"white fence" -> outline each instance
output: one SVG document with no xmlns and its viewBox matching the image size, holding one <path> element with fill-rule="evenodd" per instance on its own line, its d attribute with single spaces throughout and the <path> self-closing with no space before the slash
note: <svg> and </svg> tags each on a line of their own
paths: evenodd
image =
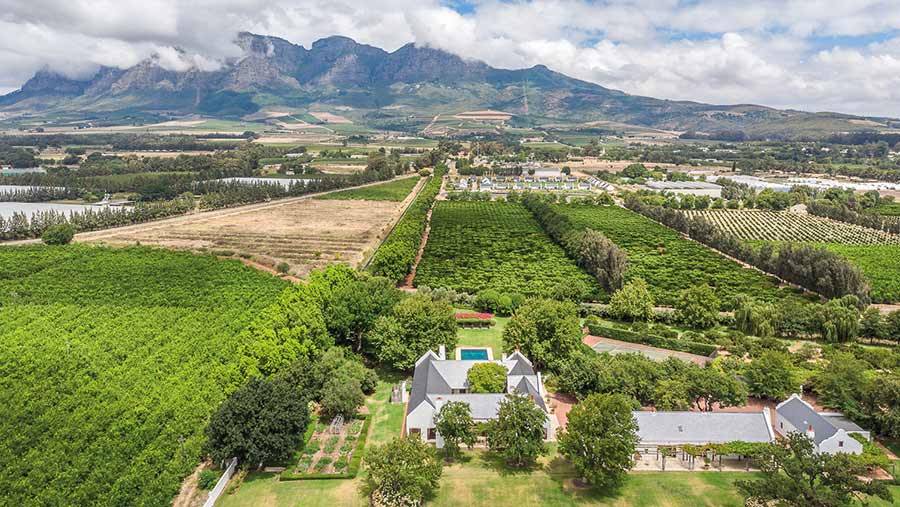
<svg viewBox="0 0 900 507">
<path fill-rule="evenodd" d="M 213 507 L 216 501 L 224 491 L 228 483 L 235 471 L 237 463 L 237 458 L 233 457 L 230 461 L 223 474 L 215 486 L 209 494 L 208 498 L 202 507 Z"/>
</svg>

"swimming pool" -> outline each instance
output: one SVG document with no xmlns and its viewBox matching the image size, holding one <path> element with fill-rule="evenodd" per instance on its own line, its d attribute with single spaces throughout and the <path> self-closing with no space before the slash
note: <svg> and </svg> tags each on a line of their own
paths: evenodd
<svg viewBox="0 0 900 507">
<path fill-rule="evenodd" d="M 460 360 L 489 360 L 487 349 L 466 349 L 464 348 L 460 350 Z"/>
</svg>

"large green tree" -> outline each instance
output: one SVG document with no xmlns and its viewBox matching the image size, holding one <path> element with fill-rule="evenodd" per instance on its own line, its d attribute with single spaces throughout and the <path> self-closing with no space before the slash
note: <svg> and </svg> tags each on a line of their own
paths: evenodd
<svg viewBox="0 0 900 507">
<path fill-rule="evenodd" d="M 206 428 L 207 441 L 206 448 L 215 463 L 236 456 L 242 464 L 254 466 L 260 463 L 287 458 L 295 448 L 298 441 L 309 423 L 309 412 L 306 400 L 299 391 L 280 379 L 265 379 L 253 377 L 243 386 L 232 392 L 213 414 Z"/>
<path fill-rule="evenodd" d="M 475 444 L 476 438 L 474 422 L 471 416 L 471 409 L 469 403 L 450 401 L 443 405 L 435 416 L 435 427 L 438 433 L 443 440 L 445 455 L 451 460 L 458 455 L 461 442 L 471 447 Z"/>
<path fill-rule="evenodd" d="M 712 366 L 708 366 L 703 368 L 697 367 L 690 368 L 686 373 L 686 379 L 689 386 L 688 390 L 698 410 L 712 411 L 717 403 L 720 407 L 741 406 L 746 404 L 748 393 L 746 385 L 733 375 L 723 372 Z"/>
<path fill-rule="evenodd" d="M 414 365 L 416 360 L 429 349 L 436 350 L 441 345 L 445 345 L 448 350 L 453 350 L 457 342 L 457 327 L 452 306 L 446 299 L 436 299 L 424 294 L 417 294 L 405 298 L 395 305 L 390 314 L 377 319 L 372 330 L 369 334 L 368 339 L 376 357 L 382 362 L 400 370 L 410 370 Z"/>
<path fill-rule="evenodd" d="M 857 504 L 860 495 L 876 496 L 888 502 L 892 502 L 892 496 L 884 481 L 864 481 L 859 478 L 867 474 L 867 470 L 850 456 L 842 453 L 833 455 L 816 452 L 813 442 L 802 433 L 791 433 L 786 440 L 767 446 L 756 459 L 763 477 L 758 480 L 737 481 L 737 486 L 748 498 L 751 505 L 772 505 L 786 507 L 849 507 Z"/>
<path fill-rule="evenodd" d="M 419 505 L 432 494 L 438 486 L 442 471 L 442 465 L 436 454 L 435 448 L 417 438 L 398 438 L 388 443 L 368 449 L 365 462 L 368 470 L 366 477 L 366 489 L 376 505 L 397 506 L 412 506 Z"/>
<path fill-rule="evenodd" d="M 518 349 L 539 368 L 569 357 L 580 346 L 582 335 L 577 306 L 574 303 L 544 299 L 530 299 L 518 308 L 503 331 L 504 349 L 509 352 Z"/>
<path fill-rule="evenodd" d="M 488 445 L 491 450 L 497 452 L 511 465 L 521 467 L 532 464 L 538 456 L 545 454 L 547 450 L 544 441 L 546 437 L 545 424 L 547 420 L 547 414 L 537 406 L 531 397 L 523 394 L 509 394 L 499 405 L 497 419 L 490 421 L 487 425 L 487 433 Z"/>
<path fill-rule="evenodd" d="M 648 284 L 641 278 L 635 278 L 613 294 L 610 300 L 609 309 L 609 313 L 612 317 L 625 320 L 646 321 L 651 319 L 653 312 L 654 300 L 649 290 Z"/>
<path fill-rule="evenodd" d="M 700 329 L 706 329 L 714 326 L 718 320 L 718 314 L 721 304 L 713 289 L 706 285 L 700 285 L 681 291 L 675 302 L 676 318 L 687 325 Z"/>
<path fill-rule="evenodd" d="M 561 427 L 558 435 L 559 451 L 572 462 L 585 481 L 597 486 L 606 487 L 620 483 L 628 471 L 632 468 L 634 451 L 639 441 L 637 434 L 637 424 L 632 414 L 635 403 L 633 399 L 620 394 L 593 394 L 574 406 L 568 415 L 568 422 L 564 431 Z"/>
<path fill-rule="evenodd" d="M 745 369 L 745 375 L 749 394 L 778 401 L 783 399 L 798 388 L 794 374 L 794 368 L 789 355 L 779 352 L 767 351 L 752 361 Z"/>
</svg>

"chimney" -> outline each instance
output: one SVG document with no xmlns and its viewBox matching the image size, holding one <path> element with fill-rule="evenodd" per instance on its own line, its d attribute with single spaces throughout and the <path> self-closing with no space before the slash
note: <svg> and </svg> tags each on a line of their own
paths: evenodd
<svg viewBox="0 0 900 507">
<path fill-rule="evenodd" d="M 507 355 L 504 351 L 501 355 L 501 359 L 502 361 L 506 361 L 507 359 Z"/>
<path fill-rule="evenodd" d="M 541 373 L 539 370 L 537 373 L 537 382 L 538 394 L 542 397 L 544 393 L 543 390 L 543 386 Z"/>
<path fill-rule="evenodd" d="M 807 425 L 806 434 L 806 436 L 811 440 L 815 440 L 815 432 L 813 426 L 806 421 L 803 423 Z"/>
<path fill-rule="evenodd" d="M 444 344 L 440 344 L 442 345 L 439 345 L 438 355 L 440 360 L 446 360 L 446 349 Z"/>
</svg>

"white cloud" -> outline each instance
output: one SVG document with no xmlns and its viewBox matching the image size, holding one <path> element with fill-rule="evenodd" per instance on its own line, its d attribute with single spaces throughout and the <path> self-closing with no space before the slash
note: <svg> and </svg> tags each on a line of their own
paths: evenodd
<svg viewBox="0 0 900 507">
<path fill-rule="evenodd" d="M 482 0 L 471 13 L 461 14 L 437 0 L 85 0 L 0 0 L 0 90 L 18 86 L 44 65 L 73 76 L 85 77 L 102 65 L 127 67 L 154 55 L 163 67 L 177 71 L 193 67 L 210 70 L 239 51 L 231 42 L 238 31 L 245 30 L 278 36 L 309 47 L 316 39 L 338 33 L 391 51 L 411 40 L 510 69 L 541 64 L 579 78 L 637 94 L 720 103 L 755 103 L 812 110 L 835 110 L 863 114 L 900 116 L 900 38 L 869 44 L 853 44 L 853 37 L 869 37 L 900 30 L 900 0 L 759 0 L 752 2 L 733 0 L 609 0 L 601 3 L 584 0 Z"/>
</svg>

